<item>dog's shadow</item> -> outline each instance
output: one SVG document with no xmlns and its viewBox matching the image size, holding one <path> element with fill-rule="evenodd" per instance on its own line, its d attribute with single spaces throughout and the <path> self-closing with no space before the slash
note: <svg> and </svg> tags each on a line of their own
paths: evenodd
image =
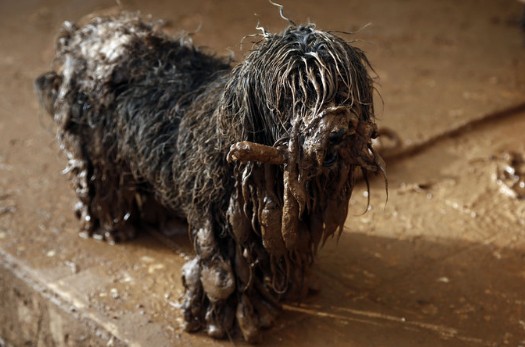
<svg viewBox="0 0 525 347">
<path fill-rule="evenodd" d="M 429 241 L 422 238 L 403 240 L 352 233 L 344 233 L 337 246 L 333 243 L 321 250 L 316 266 L 321 284 L 321 292 L 300 305 L 287 307 L 288 311 L 281 321 L 286 327 L 280 331 L 288 340 L 324 342 L 328 345 L 342 345 L 353 342 L 361 346 L 407 346 L 411 343 L 425 346 L 488 345 L 496 345 L 521 341 L 525 335 L 525 280 L 524 263 L 525 253 L 497 248 L 493 246 L 452 240 L 448 241 Z"/>
<path fill-rule="evenodd" d="M 273 328 L 263 333 L 263 345 L 284 344 L 288 346 L 322 345 L 359 346 L 417 346 L 497 345 L 505 343 L 518 343 L 522 341 L 525 329 L 525 252 L 499 248 L 493 245 L 453 240 L 427 240 L 423 237 L 399 239 L 345 231 L 338 242 L 330 239 L 320 250 L 314 266 L 314 278 L 318 283 L 320 291 L 300 303 L 292 302 L 284 303 L 284 311 Z M 161 236 L 164 244 L 183 254 L 191 251 L 184 224 L 176 223 L 169 236 Z M 235 344 L 241 343 L 239 339 L 235 339 Z"/>
</svg>

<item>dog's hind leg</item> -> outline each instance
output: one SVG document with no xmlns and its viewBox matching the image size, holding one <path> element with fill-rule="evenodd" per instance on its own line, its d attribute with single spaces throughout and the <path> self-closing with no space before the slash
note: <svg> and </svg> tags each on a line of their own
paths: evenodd
<svg viewBox="0 0 525 347">
<path fill-rule="evenodd" d="M 68 164 L 64 172 L 69 174 L 78 200 L 75 206 L 75 214 L 81 223 L 80 237 L 91 237 L 113 243 L 133 238 L 135 234 L 135 225 L 138 220 L 138 211 L 136 199 L 137 193 L 132 182 L 120 173 L 115 173 L 122 168 L 115 168 L 107 163 L 93 160 L 101 156 L 91 153 L 90 148 L 84 141 L 84 137 L 68 129 L 59 133 L 59 140 L 68 160 Z"/>
<path fill-rule="evenodd" d="M 125 167 L 116 163 L 108 163 L 103 161 L 100 165 L 94 165 L 89 182 L 93 189 L 92 195 L 90 197 L 90 210 L 93 216 L 98 220 L 99 228 L 94 231 L 93 237 L 105 240 L 110 243 L 122 242 L 133 238 L 136 234 L 136 228 L 140 221 L 140 205 L 143 200 L 141 193 L 137 191 L 133 177 Z"/>
<path fill-rule="evenodd" d="M 63 172 L 70 176 L 78 200 L 75 206 L 75 215 L 80 220 L 81 226 L 80 235 L 84 237 L 91 237 L 100 224 L 97 217 L 93 214 L 91 201 L 94 191 L 93 183 L 90 181 L 92 166 L 89 160 L 86 149 L 83 145 L 81 137 L 67 130 L 59 133 L 59 141 L 63 150 L 67 157 L 67 165 Z"/>
</svg>

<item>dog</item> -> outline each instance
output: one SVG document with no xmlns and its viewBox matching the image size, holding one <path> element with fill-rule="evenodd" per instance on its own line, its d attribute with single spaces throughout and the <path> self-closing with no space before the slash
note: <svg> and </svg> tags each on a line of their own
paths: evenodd
<svg viewBox="0 0 525 347">
<path fill-rule="evenodd" d="M 131 238 L 144 223 L 161 225 L 174 216 L 187 220 L 196 256 L 182 268 L 182 280 L 185 290 L 182 305 L 186 331 L 205 330 L 211 337 L 224 338 L 239 330 L 246 341 L 253 342 L 260 338 L 261 330 L 272 325 L 279 313 L 281 300 L 303 297 L 308 290 L 308 274 L 319 246 L 330 237 L 341 233 L 356 178 L 384 172 L 384 164 L 371 142 L 378 134 L 374 115 L 371 67 L 364 52 L 332 33 L 318 30 L 315 25 L 289 25 L 282 33 L 273 34 L 263 30 L 259 40 L 241 63 L 235 64 L 196 48 L 187 37 L 170 38 L 155 22 L 144 20 L 132 13 L 111 17 L 98 17 L 81 27 L 66 21 L 58 38 L 53 70 L 38 77 L 35 83 L 40 102 L 56 123 L 58 142 L 67 159 L 66 173 L 70 175 L 78 200 L 75 209 L 83 235 L 116 243 Z"/>
</svg>

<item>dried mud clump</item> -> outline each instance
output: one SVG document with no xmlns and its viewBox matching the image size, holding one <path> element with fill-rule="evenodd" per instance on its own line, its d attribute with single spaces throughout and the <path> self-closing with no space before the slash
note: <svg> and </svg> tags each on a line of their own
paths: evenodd
<svg viewBox="0 0 525 347">
<path fill-rule="evenodd" d="M 68 160 L 66 171 L 71 177 L 78 199 L 76 210 L 84 234 L 114 242 L 132 237 L 143 222 L 161 224 L 173 215 L 187 219 L 196 256 L 183 267 L 183 312 L 187 331 L 204 330 L 213 337 L 222 338 L 239 329 L 246 341 L 257 341 L 261 329 L 271 326 L 280 309 L 280 299 L 301 298 L 308 290 L 308 273 L 319 245 L 342 230 L 355 177 L 384 171 L 382 161 L 371 145 L 377 135 L 373 107 L 373 88 L 367 59 L 362 51 L 330 33 L 318 30 L 314 25 L 290 26 L 278 35 L 265 32 L 244 61 L 233 67 L 228 62 L 195 48 L 188 39 L 167 37 L 156 25 L 127 14 L 116 17 L 96 18 L 81 28 L 66 22 L 58 39 L 53 70 L 39 77 L 35 83 L 43 106 L 53 116 L 58 128 L 58 141 Z"/>
<path fill-rule="evenodd" d="M 502 193 L 511 197 L 521 200 L 525 200 L 525 158 L 522 154 L 514 152 L 504 152 L 497 158 L 499 162 L 496 175 L 496 179 Z"/>
</svg>

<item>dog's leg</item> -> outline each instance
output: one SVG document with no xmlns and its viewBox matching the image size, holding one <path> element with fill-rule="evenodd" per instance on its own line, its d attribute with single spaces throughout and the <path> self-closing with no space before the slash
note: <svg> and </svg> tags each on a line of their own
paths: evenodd
<svg viewBox="0 0 525 347">
<path fill-rule="evenodd" d="M 186 330 L 195 331 L 205 327 L 208 335 L 217 338 L 222 338 L 233 328 L 234 312 L 234 298 L 230 295 L 234 293 L 236 285 L 235 279 L 230 261 L 222 254 L 211 226 L 211 222 L 206 222 L 204 226 L 193 230 L 194 245 L 197 257 L 186 263 L 183 269 L 183 283 L 185 287 L 185 293 L 183 301 L 184 316 L 186 324 Z"/>
<path fill-rule="evenodd" d="M 59 141 L 67 157 L 68 161 L 64 173 L 69 174 L 71 178 L 78 201 L 75 205 L 75 215 L 80 220 L 81 226 L 80 235 L 84 237 L 91 237 L 96 229 L 99 225 L 99 220 L 93 214 L 91 208 L 91 198 L 94 192 L 93 184 L 90 179 L 91 164 L 85 149 L 82 143 L 81 137 L 67 130 L 59 133 Z"/>
<path fill-rule="evenodd" d="M 200 256 L 196 256 L 191 260 L 185 263 L 182 269 L 182 281 L 185 289 L 182 306 L 185 324 L 184 328 L 186 331 L 193 332 L 200 330 L 203 326 L 205 298 L 200 278 L 201 274 Z"/>
<path fill-rule="evenodd" d="M 122 168 L 105 167 L 109 164 L 103 164 L 93 161 L 88 146 L 83 143 L 83 137 L 66 129 L 60 135 L 60 142 L 68 158 L 68 164 L 64 171 L 70 175 L 78 200 L 75 206 L 75 214 L 81 223 L 80 236 L 85 237 L 91 237 L 113 243 L 127 240 L 132 238 L 136 235 L 135 225 L 138 219 L 138 211 L 136 199 L 137 194 L 131 181 L 120 173 L 114 174 Z"/>
<path fill-rule="evenodd" d="M 287 288 L 287 274 L 288 265 L 283 264 L 282 256 L 271 256 L 263 245 L 262 236 L 253 231 L 253 223 L 246 213 L 246 206 L 241 186 L 238 184 L 230 199 L 227 216 L 230 228 L 228 236 L 219 238 L 217 230 L 212 230 L 213 218 L 207 218 L 205 223 L 191 229 L 196 257 L 184 265 L 182 278 L 185 290 L 182 306 L 184 313 L 186 331 L 196 331 L 204 328 L 208 334 L 216 338 L 222 338 L 232 330 L 235 320 L 245 340 L 251 342 L 258 342 L 262 329 L 272 326 L 280 311 L 279 297 L 285 293 Z M 265 203 L 269 194 L 264 189 L 252 192 L 256 195 L 247 208 L 256 212 L 260 216 L 266 216 L 263 222 L 267 228 L 279 230 L 280 224 L 269 222 L 280 217 L 272 215 L 273 209 Z M 287 251 L 282 244 L 279 250 Z M 276 275 L 279 279 L 274 281 Z M 274 273 L 279 272 L 280 276 Z"/>
<path fill-rule="evenodd" d="M 133 238 L 136 234 L 136 226 L 140 220 L 139 201 L 142 201 L 141 194 L 136 190 L 134 181 L 131 175 L 125 173 L 129 171 L 117 163 L 106 164 L 104 161 L 103 164 L 95 165 L 90 180 L 94 188 L 94 194 L 91 200 L 91 210 L 95 211 L 96 216 L 99 220 L 100 226 L 94 237 L 102 239 L 110 243 L 122 242 Z"/>
<path fill-rule="evenodd" d="M 251 266 L 245 256 L 256 258 L 255 254 L 251 254 L 246 248 L 243 252 L 238 246 L 235 261 L 235 270 L 238 281 L 237 295 L 238 299 L 236 309 L 236 319 L 242 334 L 245 340 L 252 343 L 258 341 L 260 337 L 260 330 L 272 326 L 278 314 L 280 307 L 277 301 L 269 291 L 264 282 L 264 275 L 262 278 L 256 272 L 256 266 L 254 261 Z"/>
<path fill-rule="evenodd" d="M 272 282 L 274 268 L 271 253 L 276 254 L 287 251 L 280 235 L 280 210 L 276 209 L 273 202 L 277 200 L 268 187 L 273 185 L 273 168 L 267 164 L 264 171 L 253 171 L 253 177 L 257 189 L 249 190 L 240 182 L 236 183 L 236 188 L 230 199 L 227 216 L 230 227 L 232 244 L 231 249 L 235 254 L 231 257 L 237 283 L 236 292 L 237 301 L 235 309 L 236 321 L 245 340 L 251 342 L 258 342 L 261 329 L 272 327 L 281 307 L 278 302 L 279 290 L 274 288 L 281 287 Z M 246 167 L 242 177 L 250 177 L 251 167 Z M 261 224 L 260 234 L 255 232 L 252 227 L 257 224 Z M 273 252 L 268 252 L 269 248 Z"/>
</svg>

